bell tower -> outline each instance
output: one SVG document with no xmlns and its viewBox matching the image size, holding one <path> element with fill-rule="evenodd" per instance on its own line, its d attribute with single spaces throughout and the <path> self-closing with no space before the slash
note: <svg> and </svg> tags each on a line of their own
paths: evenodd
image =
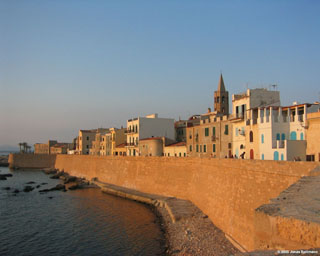
<svg viewBox="0 0 320 256">
<path fill-rule="evenodd" d="M 228 91 L 226 91 L 224 83 L 222 74 L 221 73 L 217 91 L 214 92 L 214 109 L 218 114 L 227 115 L 229 114 L 229 102 Z"/>
</svg>

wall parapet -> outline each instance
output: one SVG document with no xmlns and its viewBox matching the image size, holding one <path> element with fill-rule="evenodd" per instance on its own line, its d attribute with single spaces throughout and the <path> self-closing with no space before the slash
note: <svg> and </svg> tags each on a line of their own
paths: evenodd
<svg viewBox="0 0 320 256">
<path fill-rule="evenodd" d="M 256 209 L 255 214 L 255 247 L 259 249 L 277 248 L 281 248 L 290 250 L 298 248 L 304 249 L 315 248 L 320 248 L 320 177 L 318 172 L 318 176 L 305 176 L 285 190 L 277 197 L 271 200 L 269 204 L 265 204 Z"/>
</svg>

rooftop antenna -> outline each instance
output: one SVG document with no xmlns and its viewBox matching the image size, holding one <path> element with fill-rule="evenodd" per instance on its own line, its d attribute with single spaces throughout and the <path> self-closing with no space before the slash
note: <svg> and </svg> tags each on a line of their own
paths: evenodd
<svg viewBox="0 0 320 256">
<path fill-rule="evenodd" d="M 271 87 L 272 87 L 274 91 L 276 91 L 278 86 L 277 84 L 272 84 Z"/>
</svg>

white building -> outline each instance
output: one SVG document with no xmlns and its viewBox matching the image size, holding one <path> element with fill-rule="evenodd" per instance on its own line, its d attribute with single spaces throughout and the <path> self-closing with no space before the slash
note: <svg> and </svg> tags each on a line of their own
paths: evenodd
<svg viewBox="0 0 320 256">
<path fill-rule="evenodd" d="M 306 104 L 302 104 L 284 107 L 275 107 L 273 106 L 256 108 L 250 110 L 250 114 L 246 122 L 248 130 L 255 132 L 257 135 L 258 142 L 253 150 L 259 152 L 259 155 L 258 159 L 267 160 L 287 160 L 292 161 L 296 159 L 305 160 L 306 156 L 306 140 L 307 114 L 316 111 L 317 107 L 313 104 Z M 250 155 L 254 153 L 250 151 Z"/>
<path fill-rule="evenodd" d="M 248 110 L 260 107 L 269 106 L 280 106 L 280 95 L 279 91 L 270 91 L 266 89 L 259 89 L 247 89 L 246 93 L 232 95 L 232 103 L 233 111 L 229 118 L 229 119 L 232 124 L 233 131 L 232 132 L 232 147 L 233 155 L 239 158 L 239 156 L 245 152 L 244 158 L 251 159 L 257 158 L 259 156 L 254 154 L 256 152 L 251 150 L 250 146 L 253 147 L 252 143 L 252 139 L 250 140 L 249 136 L 253 136 L 252 132 L 246 129 L 246 125 L 247 115 Z"/>
<path fill-rule="evenodd" d="M 165 137 L 172 140 L 175 140 L 175 136 L 174 119 L 164 118 L 159 118 L 157 114 L 153 114 L 145 117 L 139 117 L 132 119 L 127 120 L 127 142 L 126 151 L 128 156 L 139 156 L 139 140 L 142 139 L 154 137 Z"/>
</svg>

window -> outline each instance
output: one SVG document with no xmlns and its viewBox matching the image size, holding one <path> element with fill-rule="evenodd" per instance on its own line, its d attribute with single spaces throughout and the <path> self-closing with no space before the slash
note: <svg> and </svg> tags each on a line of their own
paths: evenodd
<svg viewBox="0 0 320 256">
<path fill-rule="evenodd" d="M 189 146 L 189 151 L 192 152 L 192 145 Z"/>
<path fill-rule="evenodd" d="M 238 128 L 235 128 L 235 136 L 238 136 L 239 131 Z"/>
<path fill-rule="evenodd" d="M 250 131 L 250 142 L 253 142 L 253 133 L 254 132 Z"/>
<path fill-rule="evenodd" d="M 276 140 L 280 140 L 280 133 L 277 133 L 276 136 Z"/>
<path fill-rule="evenodd" d="M 262 134 L 261 137 L 261 143 L 264 144 L 264 134 Z"/>
<path fill-rule="evenodd" d="M 284 160 L 284 156 L 282 152 L 281 157 L 282 162 Z"/>
<path fill-rule="evenodd" d="M 209 128 L 205 128 L 205 135 L 206 137 L 209 136 Z"/>
<path fill-rule="evenodd" d="M 261 157 L 262 160 L 264 160 L 264 154 L 262 154 Z"/>
<path fill-rule="evenodd" d="M 225 133 L 224 131 L 225 135 L 228 135 L 228 125 L 225 125 Z"/>
<path fill-rule="evenodd" d="M 295 131 L 294 131 L 290 133 L 290 140 L 296 140 L 297 135 Z"/>
<path fill-rule="evenodd" d="M 216 144 L 213 144 L 213 152 L 216 152 Z"/>
<path fill-rule="evenodd" d="M 216 99 L 217 99 L 217 103 L 219 103 L 220 100 L 218 96 Z"/>
<path fill-rule="evenodd" d="M 179 152 L 179 157 L 181 157 L 181 152 Z"/>
<path fill-rule="evenodd" d="M 230 143 L 228 143 L 228 149 L 231 149 L 232 148 L 232 144 Z"/>
<path fill-rule="evenodd" d="M 89 136 L 87 136 L 87 142 L 89 140 Z"/>
<path fill-rule="evenodd" d="M 136 127 L 135 131 L 138 132 L 138 126 L 136 124 Z"/>
<path fill-rule="evenodd" d="M 86 145 L 87 150 L 89 147 L 89 145 Z"/>
<path fill-rule="evenodd" d="M 225 98 L 226 97 L 222 96 L 222 103 L 225 103 Z"/>
<path fill-rule="evenodd" d="M 170 153 L 168 153 L 168 156 L 170 156 Z"/>
<path fill-rule="evenodd" d="M 196 152 L 199 152 L 199 145 L 197 143 L 196 148 Z"/>
<path fill-rule="evenodd" d="M 281 135 L 281 140 L 285 140 L 285 134 L 283 132 Z"/>
<path fill-rule="evenodd" d="M 274 160 L 279 160 L 279 155 L 278 151 L 275 151 L 274 154 Z"/>
<path fill-rule="evenodd" d="M 186 157 L 186 153 L 184 153 L 184 157 Z"/>
<path fill-rule="evenodd" d="M 215 128 L 217 127 L 213 127 L 213 136 L 217 135 L 216 134 L 216 129 Z"/>
<path fill-rule="evenodd" d="M 206 145 L 203 145 L 203 151 L 206 152 L 207 152 L 206 147 Z"/>
<path fill-rule="evenodd" d="M 300 140 L 304 140 L 304 135 L 301 131 L 300 136 Z"/>
<path fill-rule="evenodd" d="M 306 161 L 315 161 L 315 155 L 306 155 Z"/>
<path fill-rule="evenodd" d="M 202 145 L 200 145 L 200 152 L 202 152 Z"/>
</svg>

